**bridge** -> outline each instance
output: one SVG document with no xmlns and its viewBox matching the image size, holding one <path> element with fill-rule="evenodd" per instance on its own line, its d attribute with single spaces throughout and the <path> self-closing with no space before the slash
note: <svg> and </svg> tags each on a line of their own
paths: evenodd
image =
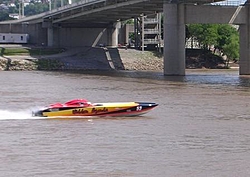
<svg viewBox="0 0 250 177">
<path fill-rule="evenodd" d="M 32 23 L 51 22 L 54 24 L 66 26 L 72 25 L 75 26 L 87 27 L 91 26 L 98 27 L 105 27 L 109 25 L 114 22 L 127 20 L 142 16 L 143 15 L 147 15 L 159 12 L 163 12 L 163 4 L 168 2 L 172 3 L 172 0 L 82 0 L 82 1 L 64 6 L 47 12 L 32 16 L 23 18 L 14 21 L 8 21 L 0 22 L 0 24 L 11 23 Z M 223 1 L 221 0 L 181 0 L 180 3 L 188 3 L 194 4 L 198 2 L 201 4 L 213 3 L 214 2 Z M 173 0 L 177 2 L 179 0 Z"/>
<path fill-rule="evenodd" d="M 120 22 L 128 19 L 135 18 L 161 12 L 164 14 L 164 75 L 185 75 L 185 24 L 196 23 L 223 23 L 236 24 L 240 26 L 240 75 L 250 75 L 250 46 L 248 45 L 250 41 L 250 21 L 248 15 L 250 12 L 248 2 L 243 6 L 233 7 L 213 6 L 209 4 L 221 0 L 83 0 L 79 2 L 69 5 L 44 13 L 34 16 L 24 18 L 14 21 L 6 21 L 0 23 L 1 27 L 0 32 L 18 32 L 17 25 L 21 26 L 18 31 L 30 33 L 32 38 L 39 43 L 44 43 L 50 46 L 94 46 L 101 42 L 111 46 L 117 46 L 118 42 L 118 31 Z"/>
</svg>

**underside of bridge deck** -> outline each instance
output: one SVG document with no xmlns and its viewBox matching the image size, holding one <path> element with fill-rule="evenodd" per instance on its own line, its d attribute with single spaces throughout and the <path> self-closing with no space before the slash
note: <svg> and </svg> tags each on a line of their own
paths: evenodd
<svg viewBox="0 0 250 177">
<path fill-rule="evenodd" d="M 87 26 L 98 27 L 98 26 L 103 27 L 117 21 L 122 21 L 133 18 L 139 17 L 143 15 L 147 15 L 152 14 L 159 12 L 163 12 L 163 3 L 170 3 L 177 4 L 181 3 L 188 4 L 206 4 L 220 1 L 222 0 L 82 0 L 82 1 L 61 7 L 48 12 L 29 17 L 23 18 L 18 20 L 2 22 L 3 23 L 27 23 L 50 22 L 56 25 L 68 27 L 70 26 L 81 27 Z"/>
<path fill-rule="evenodd" d="M 133 18 L 139 17 L 143 15 L 147 15 L 156 13 L 163 12 L 163 3 L 173 3 L 200 4 L 216 2 L 213 0 L 180 0 L 182 1 L 174 0 L 96 0 L 91 3 L 80 3 L 73 5 L 69 6 L 65 9 L 58 9 L 59 11 L 52 12 L 44 17 L 44 21 L 50 21 L 54 24 L 59 24 L 66 27 L 69 26 L 98 26 L 102 27 L 110 24 L 117 21 L 122 21 Z"/>
</svg>

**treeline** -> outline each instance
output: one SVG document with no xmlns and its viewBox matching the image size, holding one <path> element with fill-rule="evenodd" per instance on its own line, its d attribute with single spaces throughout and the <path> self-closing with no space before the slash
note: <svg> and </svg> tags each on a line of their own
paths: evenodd
<svg viewBox="0 0 250 177">
<path fill-rule="evenodd" d="M 68 0 L 62 0 L 64 1 L 58 0 L 52 0 L 51 3 L 47 0 L 37 1 L 39 0 L 31 0 L 29 4 L 25 4 L 24 11 L 24 16 L 30 16 L 42 13 L 50 10 L 50 8 L 53 9 L 63 6 L 68 4 Z M 12 19 L 14 18 L 9 17 L 10 14 L 14 14 L 15 13 L 19 14 L 21 9 L 22 5 L 20 4 L 21 0 L 0 0 L 0 21 L 3 21 Z M 81 0 L 72 0 L 72 4 L 73 3 L 80 1 Z"/>
<path fill-rule="evenodd" d="M 14 0 L 11 4 L 10 2 L 2 1 L 0 0 L 0 5 L 1 3 L 0 10 L 0 21 L 15 19 L 10 17 L 10 14 L 19 14 L 21 9 L 21 5 L 19 1 L 20 0 Z M 49 10 L 49 4 L 47 3 L 43 3 L 35 1 L 31 1 L 28 5 L 25 5 L 24 10 L 24 15 L 27 16 L 35 15 L 40 13 L 45 12 Z"/>
</svg>

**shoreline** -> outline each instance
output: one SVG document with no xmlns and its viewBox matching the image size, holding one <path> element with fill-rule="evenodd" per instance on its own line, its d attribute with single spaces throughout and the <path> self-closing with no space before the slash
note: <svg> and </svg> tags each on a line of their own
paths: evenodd
<svg viewBox="0 0 250 177">
<path fill-rule="evenodd" d="M 99 70 L 121 70 L 144 71 L 164 71 L 164 60 L 163 56 L 158 53 L 149 51 L 141 51 L 133 49 L 126 49 L 114 48 L 118 53 L 118 58 L 113 57 L 115 59 L 110 62 L 107 57 L 106 60 L 99 60 L 98 55 L 97 57 L 93 57 L 96 51 L 102 48 L 87 48 L 94 51 L 87 50 L 91 56 L 88 56 L 86 50 L 84 54 L 84 48 L 74 49 L 58 54 L 54 55 L 36 56 L 25 55 L 13 56 L 0 56 L 0 71 L 19 71 L 42 70 Z M 239 68 L 238 64 L 231 63 L 233 65 L 226 69 L 238 69 Z M 212 69 L 208 68 L 200 67 L 202 68 L 185 68 L 188 69 Z M 214 69 L 224 69 L 226 68 L 211 68 Z M 116 68 L 112 68 L 112 66 L 116 65 Z"/>
</svg>

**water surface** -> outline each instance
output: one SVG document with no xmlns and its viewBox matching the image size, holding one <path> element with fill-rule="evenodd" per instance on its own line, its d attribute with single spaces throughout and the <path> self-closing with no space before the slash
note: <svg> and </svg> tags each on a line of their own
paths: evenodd
<svg viewBox="0 0 250 177">
<path fill-rule="evenodd" d="M 9 177 L 17 176 L 62 177 L 72 176 L 76 177 L 89 176 L 98 177 L 102 176 L 113 177 L 159 177 L 174 176 L 178 177 L 195 176 L 199 177 L 206 176 L 249 176 L 250 162 L 250 76 L 239 76 L 237 70 L 188 70 L 186 76 L 165 76 L 160 72 L 134 72 L 130 71 L 120 72 L 89 72 L 76 73 L 31 71 L 27 72 L 0 72 L 1 87 L 0 112 L 0 160 L 0 176 Z M 49 104 L 57 102 L 64 102 L 76 98 L 85 98 L 92 102 L 143 101 L 158 102 L 159 106 L 145 115 L 128 119 L 121 118 L 103 119 L 71 119 L 61 120 L 35 119 L 31 117 L 31 110 Z"/>
</svg>

